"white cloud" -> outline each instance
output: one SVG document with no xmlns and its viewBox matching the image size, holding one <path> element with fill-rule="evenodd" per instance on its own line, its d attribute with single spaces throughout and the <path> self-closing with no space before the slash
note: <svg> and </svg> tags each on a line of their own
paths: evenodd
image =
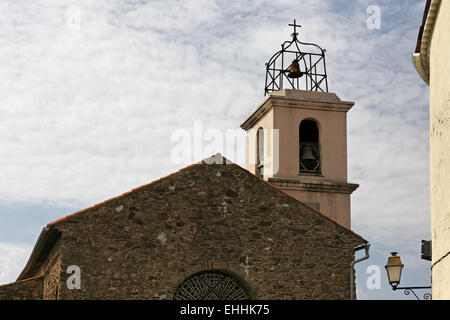
<svg viewBox="0 0 450 320">
<path fill-rule="evenodd" d="M 262 97 L 264 81 L 264 64 L 292 31 L 287 25 L 295 16 L 303 26 L 300 35 L 305 41 L 314 41 L 326 48 L 330 89 L 344 99 L 356 101 L 356 106 L 349 114 L 349 174 L 351 182 L 361 183 L 361 187 L 353 198 L 353 227 L 370 241 L 377 241 L 408 249 L 412 255 L 417 248 L 409 244 L 411 240 L 429 236 L 428 171 L 428 131 L 427 90 L 413 69 L 410 54 L 414 48 L 424 1 L 382 1 L 382 30 L 367 30 L 366 25 L 368 1 L 271 1 L 265 0 L 241 1 L 101 1 L 11 0 L 0 3 L 0 178 L 0 202 L 5 203 L 22 202 L 63 206 L 87 206 L 177 170 L 179 166 L 171 163 L 171 133 L 178 128 L 191 129 L 195 121 L 202 121 L 204 128 L 236 129 Z M 70 28 L 67 23 L 67 9 L 74 5 L 80 7 L 80 28 Z"/>
<path fill-rule="evenodd" d="M 32 248 L 31 246 L 18 244 L 0 243 L 0 285 L 12 282 L 16 280 L 20 273 L 23 269 L 31 252 Z"/>
</svg>

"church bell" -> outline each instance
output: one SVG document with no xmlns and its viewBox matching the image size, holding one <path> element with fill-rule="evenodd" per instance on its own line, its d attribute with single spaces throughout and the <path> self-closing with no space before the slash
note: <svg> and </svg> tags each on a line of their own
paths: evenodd
<svg viewBox="0 0 450 320">
<path fill-rule="evenodd" d="M 315 156 L 314 155 L 313 149 L 311 145 L 307 145 L 302 148 L 301 156 L 301 160 L 303 161 L 308 160 L 317 160 Z"/>
<path fill-rule="evenodd" d="M 300 67 L 298 60 L 294 60 L 288 70 L 289 70 L 288 77 L 291 78 L 295 79 L 299 78 L 303 76 L 303 72 L 301 72 Z"/>
</svg>

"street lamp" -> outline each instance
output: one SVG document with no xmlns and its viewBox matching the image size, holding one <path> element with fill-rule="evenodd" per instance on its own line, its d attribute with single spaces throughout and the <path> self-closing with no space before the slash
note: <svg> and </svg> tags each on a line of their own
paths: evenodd
<svg viewBox="0 0 450 320">
<path fill-rule="evenodd" d="M 404 266 L 402 263 L 401 259 L 397 252 L 392 252 L 385 267 L 387 272 L 389 283 L 392 287 L 394 291 L 399 290 L 404 290 L 405 295 L 409 295 L 411 293 L 419 300 L 420 300 L 416 293 L 415 293 L 413 289 L 423 290 L 426 289 L 431 289 L 431 286 L 427 287 L 399 287 L 400 282 L 402 273 Z M 430 300 L 432 294 L 426 293 L 422 296 L 426 300 Z"/>
<path fill-rule="evenodd" d="M 401 258 L 399 257 L 397 252 L 392 252 L 390 257 L 388 258 L 388 262 L 386 266 L 385 267 L 387 272 L 389 283 L 394 289 L 397 288 L 400 283 L 401 278 L 402 270 L 404 266 L 402 263 Z"/>
</svg>

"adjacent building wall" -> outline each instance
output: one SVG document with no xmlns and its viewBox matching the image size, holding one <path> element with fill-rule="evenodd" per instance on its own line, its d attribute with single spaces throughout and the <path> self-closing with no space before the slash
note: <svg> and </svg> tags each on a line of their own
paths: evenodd
<svg viewBox="0 0 450 320">
<path fill-rule="evenodd" d="M 450 258 L 449 254 L 450 250 L 450 131 L 450 1 L 442 1 L 435 25 L 431 43 L 430 62 L 430 120 L 431 138 L 430 145 L 431 161 L 430 165 L 431 169 L 430 177 L 431 189 L 431 212 L 433 255 L 433 269 L 432 273 L 433 281 L 433 299 L 450 299 Z"/>
</svg>

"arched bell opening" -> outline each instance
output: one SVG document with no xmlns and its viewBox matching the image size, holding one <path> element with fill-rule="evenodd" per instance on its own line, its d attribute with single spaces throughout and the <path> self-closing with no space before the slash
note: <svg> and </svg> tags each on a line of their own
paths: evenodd
<svg viewBox="0 0 450 320">
<path fill-rule="evenodd" d="M 321 158 L 319 132 L 319 128 L 317 122 L 314 120 L 305 120 L 301 122 L 299 129 L 300 144 L 299 148 L 300 168 L 300 173 L 321 174 Z"/>
</svg>

